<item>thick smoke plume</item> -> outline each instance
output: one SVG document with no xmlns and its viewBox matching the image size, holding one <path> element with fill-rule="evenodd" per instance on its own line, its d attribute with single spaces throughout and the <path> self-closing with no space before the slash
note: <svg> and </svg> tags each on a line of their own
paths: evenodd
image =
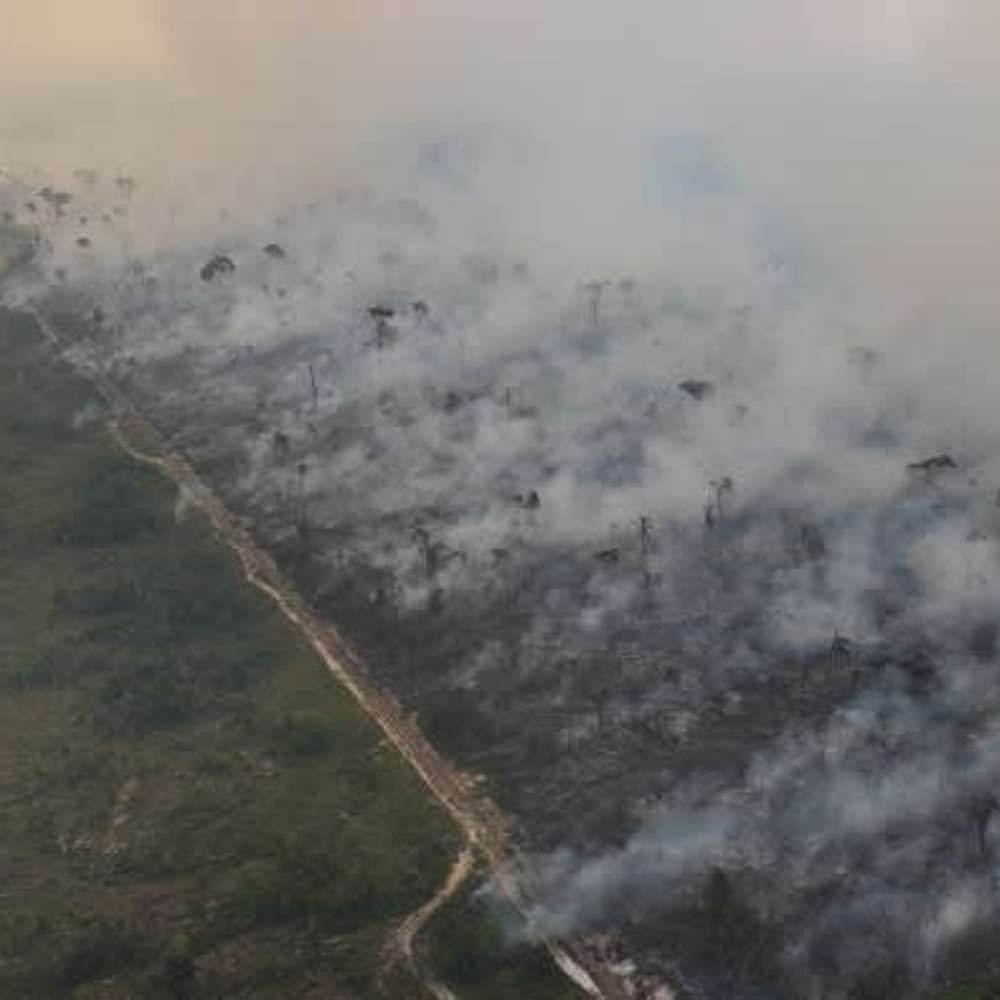
<svg viewBox="0 0 1000 1000">
<path fill-rule="evenodd" d="M 836 996 L 876 963 L 897 960 L 919 979 L 958 933 L 997 916 L 992 826 L 997 779 L 1000 426 L 996 409 L 1000 137 L 989 116 L 1000 90 L 998 14 L 985 0 L 754 4 L 613 3 L 287 2 L 268 14 L 238 2 L 11 3 L 17 52 L 0 69 L 0 211 L 41 233 L 38 265 L 60 308 L 87 321 L 102 358 L 278 546 L 305 538 L 316 595 L 337 593 L 345 578 L 403 614 L 449 609 L 489 624 L 431 679 L 396 677 L 404 692 L 487 692 L 498 713 L 497 760 L 532 732 L 581 754 L 608 745 L 632 763 L 628 779 L 598 786 L 622 808 L 618 838 L 539 823 L 540 868 L 551 890 L 535 918 L 541 932 L 668 918 L 716 870 L 734 871 L 761 920 L 782 928 L 785 975 L 796 995 Z M 581 774 L 567 753 L 537 768 L 568 788 Z M 12 292 L 37 295 L 38 271 Z"/>
</svg>

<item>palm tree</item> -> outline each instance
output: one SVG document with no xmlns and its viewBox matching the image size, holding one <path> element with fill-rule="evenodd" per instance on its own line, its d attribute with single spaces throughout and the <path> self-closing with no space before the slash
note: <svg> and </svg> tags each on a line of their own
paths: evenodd
<svg viewBox="0 0 1000 1000">
<path fill-rule="evenodd" d="M 732 479 L 728 476 L 724 476 L 717 480 L 711 480 L 710 485 L 714 492 L 715 499 L 714 508 L 719 520 L 722 520 L 725 512 L 723 504 L 723 495 L 730 494 L 734 491 L 734 484 Z"/>
</svg>

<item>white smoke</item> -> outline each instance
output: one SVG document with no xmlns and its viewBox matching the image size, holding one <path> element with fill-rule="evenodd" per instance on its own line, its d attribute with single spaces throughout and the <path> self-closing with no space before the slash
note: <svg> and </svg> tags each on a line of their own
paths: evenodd
<svg viewBox="0 0 1000 1000">
<path fill-rule="evenodd" d="M 905 917 L 917 870 L 963 836 L 950 821 L 997 776 L 990 622 L 1000 589 L 994 496 L 1000 471 L 995 399 L 999 138 L 989 116 L 1000 86 L 995 50 L 1000 26 L 987 0 L 872 4 L 769 0 L 751 6 L 670 2 L 357 3 L 298 0 L 267 11 L 241 2 L 15 3 L 5 13 L 19 44 L 1 68 L 3 164 L 24 183 L 0 177 L 0 207 L 44 232 L 46 277 L 78 313 L 98 309 L 101 357 L 199 460 L 227 460 L 224 489 L 277 539 L 311 524 L 331 578 L 358 559 L 391 577 L 401 608 L 425 607 L 436 595 L 477 608 L 516 604 L 521 641 L 485 641 L 441 683 L 494 685 L 545 670 L 532 642 L 570 652 L 629 641 L 672 667 L 636 676 L 611 705 L 624 721 L 667 705 L 695 720 L 720 692 L 752 703 L 756 684 L 777 694 L 830 672 L 832 638 L 848 637 L 868 680 L 836 692 L 829 715 L 784 719 L 739 775 L 649 777 L 667 804 L 636 819 L 627 845 L 585 856 L 565 848 L 552 859 L 552 893 L 538 924 L 561 931 L 594 921 L 625 892 L 687 892 L 690 880 L 721 863 L 789 874 L 790 897 L 846 868 L 857 872 L 849 902 L 804 924 L 795 951 L 868 906 Z M 996 899 L 956 864 L 942 865 L 919 937 L 929 951 L 996 909 Z M 72 189 L 73 200 L 60 216 L 37 193 L 46 185 Z M 932 649 L 936 711 L 928 705 L 918 646 Z M 216 254 L 232 259 L 236 271 L 206 283 L 198 272 Z M 906 465 L 947 453 L 957 467 L 923 473 Z M 778 913 L 796 912 L 770 885 L 754 891 Z M 570 696 L 556 684 L 545 708 L 565 710 Z M 526 650 L 515 672 L 504 658 L 509 645 Z M 394 310 L 384 328 L 368 310 Z M 594 733 L 590 717 L 567 730 Z"/>
</svg>

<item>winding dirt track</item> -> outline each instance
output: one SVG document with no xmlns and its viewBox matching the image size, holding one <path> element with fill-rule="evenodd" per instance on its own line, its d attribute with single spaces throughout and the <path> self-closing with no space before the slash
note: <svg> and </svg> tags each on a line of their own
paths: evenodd
<svg viewBox="0 0 1000 1000">
<path fill-rule="evenodd" d="M 434 977 L 432 972 L 419 958 L 414 950 L 414 941 L 417 935 L 439 908 L 458 891 L 475 866 L 476 855 L 471 843 L 467 841 L 459 853 L 445 882 L 430 900 L 405 918 L 397 927 L 387 942 L 384 951 L 383 969 L 391 969 L 400 958 L 406 961 L 435 1000 L 459 1000 L 449 988 Z"/>
<path fill-rule="evenodd" d="M 413 942 L 432 915 L 459 889 L 471 871 L 477 854 L 483 857 L 504 895 L 523 912 L 533 903 L 532 880 L 512 839 L 512 822 L 476 788 L 475 780 L 456 769 L 433 748 L 395 698 L 375 683 L 360 655 L 330 623 L 314 614 L 282 576 L 271 556 L 257 544 L 247 529 L 200 478 L 185 457 L 169 451 L 159 431 L 139 411 L 119 386 L 103 371 L 82 343 L 68 341 L 36 305 L 28 309 L 48 341 L 82 374 L 91 381 L 112 409 L 111 431 L 123 449 L 140 462 L 157 467 L 187 493 L 191 503 L 205 513 L 217 534 L 238 556 L 246 580 L 269 596 L 306 638 L 337 680 L 345 687 L 409 763 L 462 830 L 466 841 L 445 883 L 430 900 L 398 924 L 386 945 L 386 961 L 407 960 L 435 1000 L 455 1000 L 454 994 L 418 966 Z M 549 940 L 544 943 L 560 969 L 589 995 L 606 1000 L 627 1000 L 628 994 L 622 980 L 591 960 L 577 942 Z M 137 442 L 149 443 L 150 452 L 139 446 Z"/>
</svg>

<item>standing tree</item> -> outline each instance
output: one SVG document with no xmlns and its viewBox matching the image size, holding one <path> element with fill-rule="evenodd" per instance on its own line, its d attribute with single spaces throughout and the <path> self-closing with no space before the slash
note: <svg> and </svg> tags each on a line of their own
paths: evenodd
<svg viewBox="0 0 1000 1000">
<path fill-rule="evenodd" d="M 115 180 L 115 184 L 120 193 L 128 200 L 131 200 L 136 187 L 136 183 L 134 179 L 125 175 L 119 175 Z"/>
<path fill-rule="evenodd" d="M 368 309 L 369 315 L 375 323 L 375 345 L 377 350 L 381 350 L 394 339 L 395 329 L 390 322 L 395 315 L 395 310 L 389 307 L 381 305 L 376 305 Z"/>
<path fill-rule="evenodd" d="M 650 517 L 644 515 L 640 515 L 638 524 L 639 538 L 642 566 L 642 586 L 644 591 L 648 593 L 652 591 L 654 584 L 654 575 L 650 563 L 650 557 L 653 551 L 654 542 Z"/>
<path fill-rule="evenodd" d="M 621 661 L 605 655 L 591 655 L 569 662 L 572 690 L 576 697 L 593 712 L 598 732 L 604 730 L 616 683 L 620 683 L 623 669 Z"/>
<path fill-rule="evenodd" d="M 651 522 L 650 518 L 645 515 L 639 515 L 638 524 L 640 547 L 641 551 L 645 554 L 649 554 L 653 548 L 653 540 Z"/>
<path fill-rule="evenodd" d="M 590 321 L 592 329 L 596 331 L 598 327 L 600 318 L 600 306 L 604 288 L 613 283 L 610 280 L 604 279 L 583 283 L 582 288 L 588 294 L 589 302 L 589 309 Z"/>
<path fill-rule="evenodd" d="M 421 557 L 425 574 L 428 580 L 433 579 L 437 571 L 439 562 L 439 546 L 432 541 L 430 534 L 419 522 L 413 527 L 412 535 Z"/>
<path fill-rule="evenodd" d="M 62 217 L 68 204 L 72 201 L 72 196 L 70 193 L 56 190 L 50 187 L 44 187 L 38 192 L 38 196 L 50 206 L 57 217 Z"/>
<path fill-rule="evenodd" d="M 831 643 L 829 652 L 831 669 L 836 670 L 850 662 L 851 654 L 851 643 L 849 639 L 839 634 L 839 631 L 835 631 Z"/>
<path fill-rule="evenodd" d="M 728 494 L 732 494 L 734 490 L 734 484 L 732 479 L 728 476 L 724 476 L 719 479 L 711 481 L 710 485 L 714 493 L 714 508 L 719 520 L 723 520 L 725 515 L 725 509 L 723 503 L 723 497 Z"/>
<path fill-rule="evenodd" d="M 711 501 L 707 501 L 703 508 L 704 524 L 706 529 L 710 530 L 714 528 L 716 520 L 715 507 Z"/>
<path fill-rule="evenodd" d="M 973 828 L 977 853 L 981 860 L 985 860 L 988 853 L 988 828 L 993 815 L 1000 806 L 1000 800 L 995 794 L 983 792 L 970 796 L 966 806 L 967 812 Z"/>
<path fill-rule="evenodd" d="M 310 363 L 307 367 L 311 390 L 312 398 L 312 407 L 314 412 L 318 410 L 318 391 L 314 368 L 314 366 Z"/>
<path fill-rule="evenodd" d="M 273 435 L 272 442 L 277 461 L 286 458 L 289 454 L 291 446 L 291 442 L 287 434 L 280 431 L 275 431 Z"/>
</svg>

